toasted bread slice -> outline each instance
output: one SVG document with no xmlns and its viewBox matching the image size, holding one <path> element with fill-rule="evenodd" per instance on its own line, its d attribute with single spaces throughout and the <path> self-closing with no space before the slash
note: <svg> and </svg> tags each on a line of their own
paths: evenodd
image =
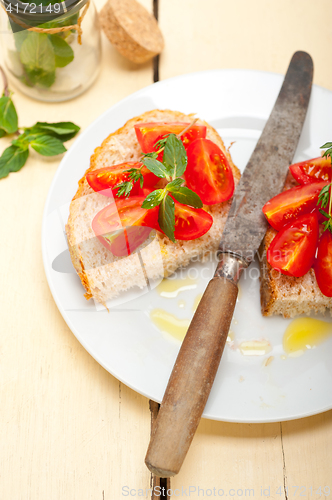
<svg viewBox="0 0 332 500">
<path fill-rule="evenodd" d="M 332 299 L 323 295 L 319 289 L 313 269 L 310 269 L 304 276 L 296 278 L 284 275 L 273 269 L 266 259 L 266 252 L 277 232 L 270 226 L 259 249 L 259 257 L 261 273 L 261 307 L 263 316 L 282 315 L 286 318 L 290 318 L 297 315 L 323 312 L 329 308 L 332 315 Z M 290 173 L 285 184 L 285 190 L 295 186 L 296 184 Z"/>
<path fill-rule="evenodd" d="M 136 252 L 125 258 L 114 257 L 95 237 L 91 225 L 93 218 L 99 211 L 110 203 L 110 199 L 92 190 L 88 183 L 85 174 L 79 181 L 79 186 L 70 206 L 70 213 L 66 229 L 72 262 L 86 291 L 85 297 L 88 299 L 92 297 L 102 304 L 133 287 L 145 287 L 148 280 L 153 280 L 170 275 L 179 267 L 187 266 L 193 258 L 203 258 L 206 254 L 217 250 L 220 239 L 231 203 L 231 201 L 203 208 L 213 216 L 213 224 L 210 230 L 203 236 L 194 240 L 172 242 L 160 232 L 153 232 L 148 241 Z M 129 161 L 139 161 L 141 154 L 141 150 L 134 131 L 134 124 L 142 122 L 180 121 L 190 124 L 194 116 L 170 110 L 152 110 L 128 121 L 123 127 L 108 136 L 92 155 L 89 171 Z M 227 157 L 233 172 L 235 184 L 239 182 L 240 174 L 222 140 L 215 129 L 202 120 L 196 122 L 207 126 L 207 138 L 217 144 Z"/>
</svg>

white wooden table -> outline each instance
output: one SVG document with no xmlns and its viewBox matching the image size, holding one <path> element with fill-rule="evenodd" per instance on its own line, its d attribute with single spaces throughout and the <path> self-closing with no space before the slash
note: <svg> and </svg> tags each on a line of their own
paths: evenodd
<svg viewBox="0 0 332 500">
<path fill-rule="evenodd" d="M 128 490 L 146 490 L 150 485 L 150 474 L 143 463 L 150 433 L 149 401 L 122 384 L 99 366 L 78 342 L 66 325 L 53 300 L 46 281 L 41 254 L 41 218 L 48 190 L 59 163 L 59 158 L 46 160 L 32 152 L 27 164 L 20 172 L 0 181 L 0 274 L 1 278 L 0 319 L 0 500 L 120 500 Z M 159 61 L 159 78 L 163 79 L 193 71 L 217 68 L 247 68 L 284 73 L 293 52 L 300 49 L 310 52 L 315 62 L 314 82 L 332 90 L 332 28 L 332 3 L 328 0 L 204 0 L 159 0 L 159 21 L 167 45 Z M 322 498 L 316 491 L 319 487 L 332 486 L 332 411 L 317 416 L 280 424 L 234 424 L 202 420 L 182 470 L 171 482 L 175 498 L 187 498 L 191 485 L 190 498 L 201 498 L 196 488 L 216 492 L 222 488 L 229 496 L 254 496 L 245 489 L 253 489 L 255 497 L 293 498 L 296 485 L 304 488 L 301 496 L 311 499 Z M 71 120 L 85 128 L 101 113 L 127 95 L 153 82 L 153 62 L 137 66 L 123 59 L 103 36 L 103 63 L 100 77 L 86 93 L 71 101 L 59 104 L 38 103 L 16 92 L 14 98 L 21 126 L 41 121 Z M 152 11 L 152 0 L 142 0 L 143 4 Z M 1 138 L 0 146 L 3 150 L 9 141 Z M 98 10 L 105 0 L 98 0 Z M 299 489 L 294 497 L 301 497 Z"/>
</svg>

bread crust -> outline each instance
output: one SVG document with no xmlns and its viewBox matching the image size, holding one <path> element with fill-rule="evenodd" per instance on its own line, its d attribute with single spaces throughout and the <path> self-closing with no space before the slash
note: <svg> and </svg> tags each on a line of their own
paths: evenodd
<svg viewBox="0 0 332 500">
<path fill-rule="evenodd" d="M 66 228 L 69 250 L 74 267 L 86 291 L 85 296 L 87 300 L 93 297 L 104 305 L 108 297 L 94 283 L 86 268 L 86 250 L 82 244 L 84 238 L 80 234 L 80 218 L 86 217 L 84 201 L 84 197 L 96 196 L 96 203 L 106 206 L 109 202 L 106 197 L 94 192 L 86 181 L 86 173 L 107 166 L 114 165 L 126 161 L 137 161 L 141 153 L 134 131 L 134 125 L 140 122 L 161 121 L 180 121 L 189 123 L 194 119 L 194 114 L 187 115 L 177 111 L 156 109 L 135 117 L 126 122 L 124 126 L 109 135 L 95 150 L 90 160 L 90 166 L 78 182 L 78 189 L 70 205 L 70 213 Z M 230 201 L 204 208 L 211 213 L 214 219 L 213 225 L 209 232 L 202 237 L 188 242 L 177 241 L 173 243 L 162 233 L 157 232 L 157 238 L 161 246 L 164 263 L 165 275 L 169 275 L 179 267 L 187 265 L 195 253 L 201 256 L 204 252 L 216 250 L 231 202 Z M 236 186 L 240 178 L 240 172 L 234 164 L 229 153 L 226 149 L 222 140 L 216 130 L 203 120 L 198 119 L 197 123 L 207 126 L 207 137 L 218 145 L 226 156 L 232 169 Z M 144 287 L 146 276 L 142 277 L 137 276 L 132 278 L 137 286 Z M 131 270 L 135 269 L 133 254 L 125 259 L 130 265 L 134 266 Z M 220 234 L 211 236 L 213 227 L 221 227 Z M 92 237 L 92 229 L 88 228 L 85 232 L 85 237 Z M 196 250 L 193 245 L 194 241 L 196 246 L 201 244 L 201 250 Z M 106 253 L 101 244 L 99 252 Z M 117 269 L 120 278 L 120 265 Z M 124 282 L 130 277 L 125 275 Z M 127 143 L 130 146 L 127 150 Z"/>
</svg>

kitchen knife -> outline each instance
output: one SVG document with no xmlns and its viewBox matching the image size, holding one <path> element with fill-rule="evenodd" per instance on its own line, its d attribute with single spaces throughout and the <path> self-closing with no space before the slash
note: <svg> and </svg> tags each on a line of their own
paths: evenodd
<svg viewBox="0 0 332 500">
<path fill-rule="evenodd" d="M 150 471 L 160 477 L 169 477 L 178 474 L 200 420 L 216 374 L 227 337 L 235 306 L 238 292 L 237 283 L 243 271 L 252 261 L 267 229 L 267 223 L 262 212 L 263 205 L 282 190 L 289 166 L 292 162 L 305 118 L 311 91 L 313 71 L 313 61 L 307 53 L 299 51 L 293 55 L 277 100 L 260 138 L 236 189 L 219 248 L 219 262 L 214 276 L 207 287 L 190 325 L 178 355 L 163 398 L 147 452 L 145 462 Z"/>
</svg>

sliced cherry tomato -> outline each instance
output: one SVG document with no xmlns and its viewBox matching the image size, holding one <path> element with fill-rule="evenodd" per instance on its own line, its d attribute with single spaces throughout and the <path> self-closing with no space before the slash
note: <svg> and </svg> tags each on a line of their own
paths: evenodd
<svg viewBox="0 0 332 500">
<path fill-rule="evenodd" d="M 130 255 L 140 245 L 147 239 L 152 229 L 157 227 L 158 207 L 151 209 L 143 209 L 141 206 L 145 198 L 141 196 L 134 196 L 126 199 L 118 199 L 97 213 L 92 222 L 92 229 L 102 244 L 116 256 L 122 257 Z"/>
<path fill-rule="evenodd" d="M 143 186 L 143 188 L 140 188 L 139 186 L 138 192 L 138 196 L 143 196 L 144 199 L 155 189 L 151 188 L 147 188 Z"/>
<path fill-rule="evenodd" d="M 142 168 L 141 170 L 144 180 L 144 187 L 153 187 L 160 179 L 139 162 L 125 162 L 125 163 L 103 168 L 88 172 L 86 176 L 87 181 L 94 191 L 101 192 L 102 195 L 109 196 L 116 195 L 118 190 L 113 188 L 118 184 L 129 180 L 129 173 L 125 171 L 134 168 Z M 140 187 L 140 183 L 136 182 L 133 187 L 130 195 L 137 195 Z"/>
<path fill-rule="evenodd" d="M 175 201 L 175 225 L 174 238 L 180 240 L 192 240 L 203 236 L 211 227 L 213 223 L 213 219 L 211 215 L 203 209 L 199 209 L 188 206 Z"/>
<path fill-rule="evenodd" d="M 210 140 L 202 138 L 197 140 L 190 144 L 187 151 L 188 163 L 185 173 L 185 177 L 187 186 L 198 194 L 204 204 L 211 205 L 223 202 L 231 198 L 234 191 L 234 180 L 231 168 L 226 157 L 219 147 Z"/>
<path fill-rule="evenodd" d="M 318 248 L 317 257 L 314 264 L 314 269 L 317 282 L 320 289 L 323 294 L 328 297 L 332 297 L 332 235 L 329 230 L 325 230 L 319 240 L 318 244 Z"/>
<path fill-rule="evenodd" d="M 171 133 L 178 134 L 190 124 L 183 122 L 151 122 L 149 123 L 139 123 L 134 126 L 138 141 L 144 153 L 152 152 L 158 150 L 155 146 L 156 142 L 163 138 L 166 135 Z M 206 136 L 206 126 L 202 125 L 192 125 L 189 130 L 182 135 L 181 139 L 186 149 L 195 139 L 202 137 L 202 138 Z M 159 160 L 163 157 L 163 151 L 158 156 Z"/>
<path fill-rule="evenodd" d="M 307 273 L 313 264 L 316 251 L 319 233 L 319 227 L 317 213 L 310 213 L 299 217 L 285 226 L 275 237 L 272 241 L 267 251 L 267 260 L 271 266 L 285 275 L 299 277 Z"/>
<path fill-rule="evenodd" d="M 195 208 L 182 204 L 175 200 L 175 224 L 174 237 L 178 240 L 192 240 L 203 236 L 211 227 L 213 223 L 213 218 L 209 213 L 202 209 Z M 162 232 L 158 224 L 157 229 Z"/>
<path fill-rule="evenodd" d="M 300 215 L 313 211 L 317 206 L 318 197 L 321 190 L 328 182 L 316 182 L 306 185 L 300 186 L 284 191 L 273 198 L 264 205 L 262 210 L 264 214 L 271 226 L 278 230 L 282 229 L 283 226 L 294 220 Z"/>
<path fill-rule="evenodd" d="M 332 171 L 330 159 L 319 157 L 313 159 L 294 164 L 289 167 L 292 174 L 295 180 L 300 184 L 308 184 L 308 183 L 324 181 L 329 182 L 331 181 L 331 175 Z"/>
</svg>

